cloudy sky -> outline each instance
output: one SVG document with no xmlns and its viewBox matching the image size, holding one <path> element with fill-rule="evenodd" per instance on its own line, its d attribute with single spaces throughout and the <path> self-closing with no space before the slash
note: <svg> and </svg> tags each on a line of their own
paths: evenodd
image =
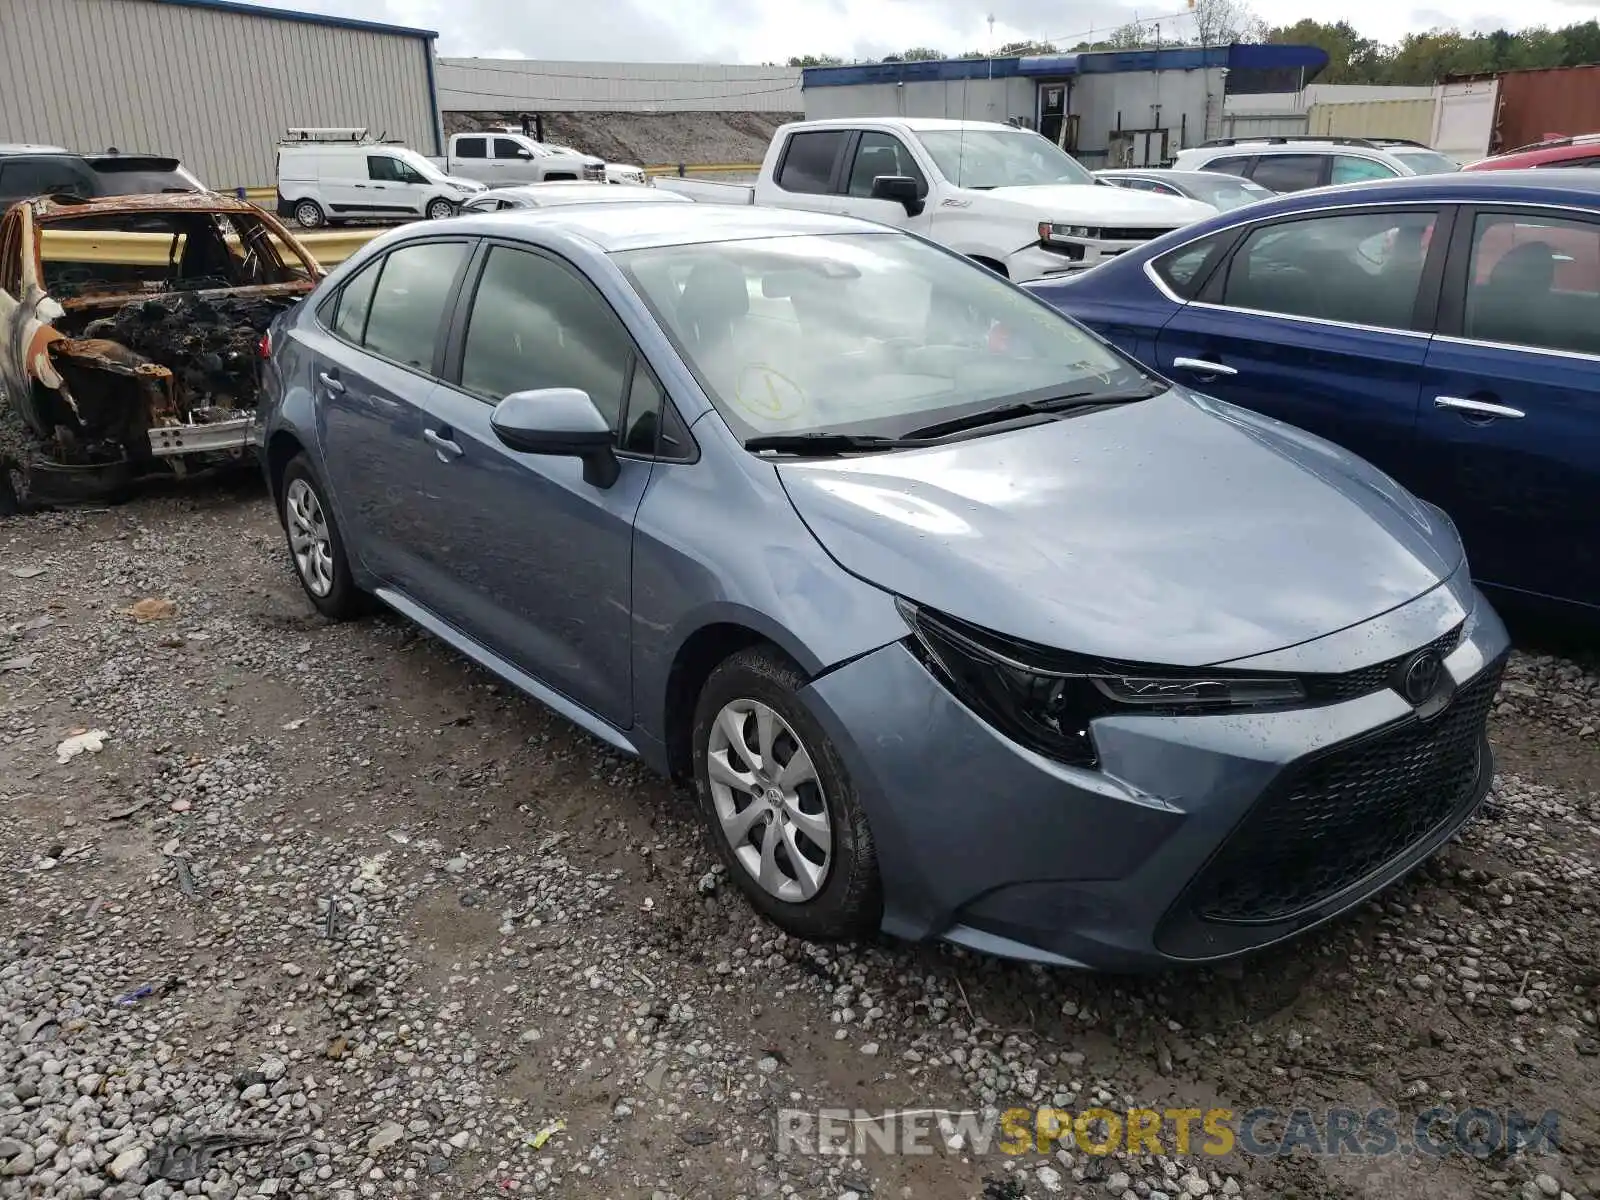
<svg viewBox="0 0 1600 1200">
<path fill-rule="evenodd" d="M 1102 5 L 1082 0 L 582 0 L 257 0 L 277 6 L 437 29 L 441 55 L 609 61 L 760 63 L 808 53 L 830 53 L 848 57 L 877 57 L 913 46 L 930 46 L 952 54 L 1019 39 L 1042 39 L 1071 44 L 1134 19 L 1166 18 L 1161 24 L 1179 37 L 1192 35 L 1193 19 L 1176 15 L 1186 0 L 1110 0 Z M 1444 15 L 1438 2 L 1418 8 L 1403 0 L 1346 0 L 1335 8 L 1369 36 L 1392 41 L 1408 31 L 1453 26 L 1469 30 L 1567 24 L 1594 16 L 1596 0 L 1457 0 L 1453 18 Z M 1253 0 L 1249 7 L 1272 24 L 1287 24 L 1308 15 L 1328 19 L 1329 7 L 1304 0 Z M 987 17 L 994 16 L 992 43 Z"/>
</svg>

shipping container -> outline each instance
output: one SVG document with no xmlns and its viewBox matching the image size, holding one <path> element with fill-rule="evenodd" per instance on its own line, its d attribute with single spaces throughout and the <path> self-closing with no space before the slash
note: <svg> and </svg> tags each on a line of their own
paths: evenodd
<svg viewBox="0 0 1600 1200">
<path fill-rule="evenodd" d="M 1505 153 L 1556 136 L 1600 132 L 1600 65 L 1513 71 L 1490 74 L 1454 76 L 1445 82 L 1443 90 L 1485 83 L 1497 83 L 1498 99 L 1495 107 L 1489 154 Z"/>
<path fill-rule="evenodd" d="M 1600 65 L 1507 72 L 1500 76 L 1500 102 L 1494 145 L 1495 152 L 1505 152 L 1542 140 L 1548 136 L 1600 132 Z"/>
<path fill-rule="evenodd" d="M 1314 135 L 1341 137 L 1370 137 L 1407 139 L 1427 145 L 1431 144 L 1434 132 L 1435 100 L 1430 97 L 1368 100 L 1340 103 L 1316 103 L 1309 110 L 1309 132 Z"/>
</svg>

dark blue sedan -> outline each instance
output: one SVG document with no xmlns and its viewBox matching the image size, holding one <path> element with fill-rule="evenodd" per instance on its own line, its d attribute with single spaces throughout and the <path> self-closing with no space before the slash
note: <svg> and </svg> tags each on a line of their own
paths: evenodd
<svg viewBox="0 0 1600 1200">
<path fill-rule="evenodd" d="M 1030 288 L 1160 372 L 1222 398 L 1332 439 L 1366 458 L 1451 515 L 1462 533 L 1477 581 L 1502 593 L 1600 617 L 1600 189 L 1592 171 L 1545 170 L 1410 178 L 1298 193 L 1194 224 L 1075 278 Z"/>
</svg>

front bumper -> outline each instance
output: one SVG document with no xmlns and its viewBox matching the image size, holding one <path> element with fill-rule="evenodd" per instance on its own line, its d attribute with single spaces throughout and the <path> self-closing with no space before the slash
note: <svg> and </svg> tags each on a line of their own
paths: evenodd
<svg viewBox="0 0 1600 1200">
<path fill-rule="evenodd" d="M 1094 723 L 1100 770 L 1066 767 L 1016 745 L 964 707 L 901 643 L 886 647 L 819 678 L 804 693 L 844 757 L 872 827 L 885 889 L 884 931 L 912 939 L 941 938 L 990 953 L 1068 966 L 1128 970 L 1225 959 L 1296 935 L 1360 903 L 1414 868 L 1469 820 L 1489 788 L 1493 767 L 1483 730 L 1510 640 L 1489 604 L 1463 581 L 1452 590 L 1463 603 L 1448 624 L 1461 630 L 1444 663 L 1450 702 L 1417 710 L 1388 688 L 1318 707 L 1273 713 L 1111 717 Z M 1362 643 L 1416 649 L 1441 632 L 1396 635 L 1408 620 L 1448 618 L 1438 597 L 1323 640 L 1354 649 Z M 1331 652 L 1311 642 L 1308 662 Z"/>
<path fill-rule="evenodd" d="M 1055 278 L 1084 271 L 1145 244 L 1138 240 L 1082 240 L 1065 247 L 1049 249 L 1039 244 L 1032 244 L 1013 254 L 1006 260 L 1008 276 L 1015 282 Z"/>
</svg>

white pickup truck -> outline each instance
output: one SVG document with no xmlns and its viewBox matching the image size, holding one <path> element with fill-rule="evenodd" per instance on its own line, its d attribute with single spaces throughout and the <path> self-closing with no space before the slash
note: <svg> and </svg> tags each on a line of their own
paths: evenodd
<svg viewBox="0 0 1600 1200">
<path fill-rule="evenodd" d="M 479 180 L 492 187 L 523 183 L 584 180 L 619 184 L 648 185 L 649 177 L 642 167 L 615 163 L 565 147 L 540 142 L 523 134 L 506 131 L 459 132 L 450 137 L 446 156 L 431 160 L 448 174 Z"/>
<path fill-rule="evenodd" d="M 1067 153 L 1039 134 L 1004 124 L 924 118 L 846 118 L 789 123 L 777 129 L 753 186 L 663 176 L 656 185 L 701 201 L 794 208 L 852 215 L 902 227 L 930 238 L 1020 282 L 1086 269 L 1155 237 L 1216 213 L 1213 207 L 1197 201 L 1106 186 Z"/>
</svg>

